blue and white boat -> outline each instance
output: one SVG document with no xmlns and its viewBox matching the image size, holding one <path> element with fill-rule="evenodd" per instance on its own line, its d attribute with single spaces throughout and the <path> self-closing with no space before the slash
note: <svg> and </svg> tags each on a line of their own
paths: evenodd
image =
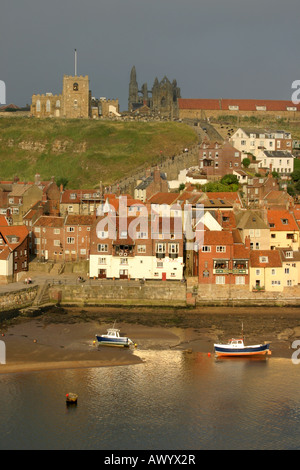
<svg viewBox="0 0 300 470">
<path fill-rule="evenodd" d="M 255 356 L 259 356 L 271 354 L 270 347 L 270 343 L 265 342 L 264 344 L 251 345 L 247 346 L 244 344 L 243 323 L 242 326 L 242 334 L 241 338 L 237 339 L 230 339 L 227 344 L 214 344 L 215 354 L 219 357 L 232 357 Z"/>
<path fill-rule="evenodd" d="M 135 344 L 128 337 L 124 337 L 120 336 L 120 330 L 113 327 L 108 329 L 106 334 L 100 335 L 96 335 L 97 340 L 100 346 L 101 345 L 109 346 L 122 347 L 128 347 L 133 344 Z"/>
<path fill-rule="evenodd" d="M 245 346 L 243 339 L 232 339 L 226 344 L 214 344 L 215 354 L 219 357 L 231 357 L 254 356 L 258 356 L 265 355 L 269 354 L 270 347 L 270 343 L 262 344 Z"/>
</svg>

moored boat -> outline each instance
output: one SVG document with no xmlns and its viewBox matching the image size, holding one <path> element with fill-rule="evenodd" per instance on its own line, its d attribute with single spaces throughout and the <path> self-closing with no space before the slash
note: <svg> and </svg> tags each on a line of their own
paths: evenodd
<svg viewBox="0 0 300 470">
<path fill-rule="evenodd" d="M 244 344 L 243 323 L 242 324 L 242 333 L 241 338 L 237 339 L 233 338 L 229 340 L 227 344 L 214 344 L 215 354 L 219 357 L 232 357 L 255 356 L 261 356 L 271 354 L 270 347 L 270 343 L 266 342 L 264 344 L 248 345 L 247 346 Z"/>
<path fill-rule="evenodd" d="M 245 346 L 243 339 L 232 339 L 226 344 L 214 344 L 215 353 L 218 357 L 225 356 L 229 357 L 231 356 L 235 357 L 250 356 L 258 356 L 265 355 L 269 354 L 270 347 L 270 343 L 262 344 Z"/>
<path fill-rule="evenodd" d="M 107 330 L 107 334 L 99 335 L 97 333 L 96 338 L 97 340 L 100 345 L 110 346 L 121 347 L 128 347 L 133 344 L 134 344 L 132 340 L 125 336 L 120 336 L 120 330 L 114 327 Z"/>
</svg>

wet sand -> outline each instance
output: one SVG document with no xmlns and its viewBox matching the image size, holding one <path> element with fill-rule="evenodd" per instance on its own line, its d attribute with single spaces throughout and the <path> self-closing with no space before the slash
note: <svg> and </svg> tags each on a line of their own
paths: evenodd
<svg viewBox="0 0 300 470">
<path fill-rule="evenodd" d="M 140 364 L 142 360 L 139 355 L 140 350 L 157 350 L 170 349 L 207 354 L 213 354 L 213 342 L 225 342 L 232 337 L 240 337 L 243 323 L 246 344 L 256 344 L 266 341 L 271 342 L 272 357 L 290 358 L 293 352 L 292 345 L 294 340 L 300 339 L 300 312 L 298 308 L 208 308 L 191 309 L 169 308 L 119 308 L 89 307 L 85 309 L 79 308 L 62 308 L 52 307 L 33 318 L 18 317 L 0 325 L 0 333 L 6 346 L 6 364 L 0 364 L 0 373 L 6 373 L 73 368 L 115 366 Z M 122 334 L 131 338 L 137 345 L 130 348 L 118 348 L 94 345 L 95 333 L 103 334 L 115 321 Z"/>
</svg>

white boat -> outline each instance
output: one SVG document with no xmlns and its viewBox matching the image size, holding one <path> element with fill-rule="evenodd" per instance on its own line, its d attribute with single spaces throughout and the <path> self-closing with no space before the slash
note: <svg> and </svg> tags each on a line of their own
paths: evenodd
<svg viewBox="0 0 300 470">
<path fill-rule="evenodd" d="M 132 340 L 127 337 L 121 336 L 120 335 L 120 330 L 116 328 L 113 327 L 108 329 L 106 334 L 100 335 L 96 335 L 97 340 L 100 345 L 112 346 L 121 347 L 128 347 L 133 344 L 134 344 Z"/>
<path fill-rule="evenodd" d="M 247 346 L 244 344 L 243 325 L 242 326 L 242 337 L 238 339 L 233 338 L 229 340 L 227 344 L 214 344 L 215 354 L 219 357 L 231 357 L 254 356 L 259 356 L 264 355 L 271 354 L 270 349 L 270 343 L 265 342 L 264 344 L 248 345 Z"/>
<path fill-rule="evenodd" d="M 246 356 L 251 356 L 264 355 L 269 354 L 270 345 L 269 343 L 263 344 L 245 346 L 243 339 L 232 339 L 226 344 L 214 344 L 215 352 L 216 356 L 226 356 L 228 357 L 233 356 L 237 357 Z"/>
</svg>

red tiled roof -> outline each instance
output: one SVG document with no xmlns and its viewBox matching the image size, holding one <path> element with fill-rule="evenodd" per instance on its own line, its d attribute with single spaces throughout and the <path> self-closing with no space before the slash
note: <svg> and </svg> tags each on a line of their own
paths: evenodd
<svg viewBox="0 0 300 470">
<path fill-rule="evenodd" d="M 21 226 L 12 226 L 2 227 L 0 228 L 0 232 L 3 237 L 4 238 L 7 245 L 12 249 L 14 249 L 21 244 L 28 235 L 29 234 L 28 229 L 23 225 L 19 225 Z M 15 243 L 11 243 L 10 239 L 7 237 L 11 237 L 9 236 L 14 236 L 18 237 L 18 241 Z"/>
<path fill-rule="evenodd" d="M 271 209 L 267 211 L 267 216 L 268 222 L 270 226 L 271 231 L 299 231 L 299 229 L 293 214 L 287 210 L 273 210 Z M 284 223 L 283 220 L 287 221 L 287 223 Z M 272 228 L 271 224 L 275 224 Z"/>
<path fill-rule="evenodd" d="M 174 203 L 177 199 L 178 197 L 180 200 L 180 197 L 178 193 L 171 193 L 159 192 L 155 194 L 148 199 L 148 202 L 152 204 L 165 204 L 170 205 Z"/>
<path fill-rule="evenodd" d="M 4 226 L 5 227 L 9 225 L 7 219 L 4 215 L 0 215 L 0 227 Z"/>
<path fill-rule="evenodd" d="M 71 215 L 69 214 L 66 219 L 65 224 L 66 225 L 83 225 L 92 226 L 94 222 L 96 219 L 96 217 L 92 215 Z"/>
<path fill-rule="evenodd" d="M 179 99 L 179 109 L 188 109 L 211 110 L 229 110 L 229 106 L 238 106 L 240 111 L 256 111 L 256 106 L 265 106 L 267 111 L 286 111 L 288 107 L 296 107 L 298 112 L 300 109 L 300 105 L 295 105 L 292 101 L 280 100 L 265 100 L 243 99 Z"/>
<path fill-rule="evenodd" d="M 251 267 L 281 267 L 282 265 L 281 259 L 279 251 L 275 250 L 251 250 L 250 253 L 250 263 Z M 266 257 L 268 261 L 265 263 L 260 262 L 260 257 Z"/>
<path fill-rule="evenodd" d="M 0 260 L 7 260 L 7 259 L 11 252 L 11 250 L 7 245 L 2 248 L 1 246 L 0 249 Z"/>
<path fill-rule="evenodd" d="M 206 245 L 220 245 L 224 246 L 225 245 L 233 245 L 233 236 L 231 232 L 229 231 L 212 231 L 206 230 L 204 233 L 204 240 L 203 244 Z"/>
<path fill-rule="evenodd" d="M 235 244 L 233 250 L 233 257 L 236 259 L 249 259 L 250 257 L 250 249 L 245 247 L 245 245 L 241 244 Z"/>
<path fill-rule="evenodd" d="M 39 226 L 46 227 L 50 227 L 59 228 L 64 226 L 64 218 L 62 217 L 46 216 L 42 216 L 37 219 L 38 220 L 34 223 L 34 227 L 41 227 Z"/>
</svg>

